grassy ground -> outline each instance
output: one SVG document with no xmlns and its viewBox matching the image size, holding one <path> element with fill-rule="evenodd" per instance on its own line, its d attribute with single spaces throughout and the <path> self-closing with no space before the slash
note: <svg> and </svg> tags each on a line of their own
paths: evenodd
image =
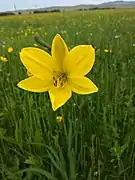
<svg viewBox="0 0 135 180">
<path fill-rule="evenodd" d="M 135 11 L 134 10 L 117 10 L 86 12 L 63 13 L 42 15 L 29 15 L 0 18 L 0 55 L 7 58 L 7 62 L 0 62 L 0 180 L 135 180 Z M 74 45 L 85 44 L 92 44 L 96 50 L 96 62 L 91 72 L 88 76 L 99 87 L 99 92 L 91 95 L 81 96 L 74 94 L 64 107 L 55 112 L 52 111 L 51 105 L 47 93 L 40 94 L 27 92 L 22 90 L 17 87 L 17 83 L 21 80 L 27 77 L 26 71 L 19 59 L 19 52 L 23 47 L 34 46 L 34 36 L 38 34 L 47 42 L 51 44 L 52 40 L 56 33 L 60 33 L 71 49 Z M 12 54 L 7 52 L 8 47 L 14 47 Z M 62 122 L 58 122 L 56 116 L 63 116 Z M 105 49 L 113 51 L 111 52 L 104 52 Z"/>
</svg>

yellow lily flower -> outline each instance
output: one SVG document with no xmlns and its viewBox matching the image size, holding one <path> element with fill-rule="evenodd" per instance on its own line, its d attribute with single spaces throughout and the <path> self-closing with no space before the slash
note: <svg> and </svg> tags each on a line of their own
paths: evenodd
<svg viewBox="0 0 135 180">
<path fill-rule="evenodd" d="M 51 56 L 46 52 L 38 48 L 30 47 L 22 49 L 20 53 L 20 57 L 23 64 L 27 69 L 32 75 L 34 75 L 18 83 L 18 87 L 28 91 L 35 92 L 44 92 L 48 91 L 51 100 L 53 111 L 57 110 L 58 108 L 62 106 L 70 99 L 72 95 L 72 91 L 79 94 L 88 94 L 93 93 L 98 91 L 98 89 L 94 83 L 91 80 L 84 76 L 92 69 L 95 59 L 95 52 L 94 48 L 90 45 L 80 45 L 75 47 L 69 51 L 67 45 L 58 33 L 54 38 L 52 44 Z"/>
</svg>

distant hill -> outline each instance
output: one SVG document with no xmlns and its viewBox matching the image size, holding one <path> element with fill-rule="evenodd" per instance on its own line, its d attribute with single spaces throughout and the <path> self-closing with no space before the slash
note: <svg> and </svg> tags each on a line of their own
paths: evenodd
<svg viewBox="0 0 135 180">
<path fill-rule="evenodd" d="M 35 9 L 19 10 L 13 11 L 13 12 L 18 14 L 20 12 L 22 14 L 26 14 L 33 13 L 35 11 L 42 11 L 40 12 L 52 11 L 56 10 L 56 9 L 61 11 L 65 10 L 64 11 L 82 10 L 92 9 L 109 8 L 135 8 L 135 1 L 111 1 L 113 2 L 108 2 L 100 4 L 95 5 L 93 4 L 82 4 L 74 6 L 55 6 L 51 7 L 39 8 Z"/>
<path fill-rule="evenodd" d="M 113 1 L 111 2 L 103 3 L 98 5 L 98 7 L 109 7 L 112 8 L 110 7 L 119 8 L 134 8 L 135 6 L 135 1 Z"/>
<path fill-rule="evenodd" d="M 98 8 L 102 8 L 100 7 L 104 8 L 108 7 L 109 8 L 113 7 L 116 8 L 134 8 L 135 6 L 135 1 L 111 1 L 113 2 L 108 2 L 95 5 L 93 4 L 82 4 L 74 6 L 64 6 L 60 7 L 62 6 L 57 6 L 46 8 L 41 8 L 42 10 L 46 10 L 46 9 L 50 10 L 51 9 L 55 9 L 57 8 L 63 10 L 63 9 L 66 10 L 71 10 L 84 9 L 88 9 L 97 7 Z"/>
</svg>

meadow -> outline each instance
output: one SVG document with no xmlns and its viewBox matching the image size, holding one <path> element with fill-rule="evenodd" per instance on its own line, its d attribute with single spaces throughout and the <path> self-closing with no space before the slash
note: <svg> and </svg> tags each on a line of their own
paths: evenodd
<svg viewBox="0 0 135 180">
<path fill-rule="evenodd" d="M 20 15 L 5 17 L 0 17 L 0 56 L 6 57 L 7 61 L 0 61 L 0 180 L 135 180 L 135 9 L 124 9 L 122 10 L 103 10 L 84 12 L 68 12 L 37 15 Z M 96 49 L 96 60 L 93 69 L 87 76 L 99 87 L 99 92 L 88 95 L 81 95 L 73 94 L 72 98 L 61 108 L 54 112 L 52 109 L 48 93 L 34 93 L 25 91 L 17 87 L 17 83 L 27 77 L 27 71 L 20 61 L 19 52 L 24 47 L 43 47 L 35 42 L 34 36 L 38 35 L 48 43 L 51 44 L 52 40 L 57 33 L 61 35 L 68 45 L 69 49 L 77 45 L 84 44 L 90 44 Z M 13 52 L 8 52 L 9 47 L 13 48 Z M 58 120 L 58 116 L 63 117 Z"/>
</svg>

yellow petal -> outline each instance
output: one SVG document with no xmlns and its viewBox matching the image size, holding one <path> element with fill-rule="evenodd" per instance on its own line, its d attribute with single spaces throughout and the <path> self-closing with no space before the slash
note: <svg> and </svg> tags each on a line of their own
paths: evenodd
<svg viewBox="0 0 135 180">
<path fill-rule="evenodd" d="M 34 48 L 33 46 L 32 48 L 28 47 L 30 48 L 23 48 L 20 54 L 20 57 L 22 62 L 29 72 L 30 72 L 35 76 L 38 78 L 43 80 L 46 79 L 46 75 L 47 77 L 51 76 L 52 73 L 54 68 L 54 63 L 50 55 L 44 51 L 38 48 Z"/>
<path fill-rule="evenodd" d="M 95 52 L 94 48 L 90 45 L 81 45 L 74 47 L 68 54 L 68 55 L 64 62 L 64 69 L 69 75 L 70 76 L 74 75 L 77 76 L 85 75 L 92 69 L 95 59 Z"/>
<path fill-rule="evenodd" d="M 63 62 L 68 53 L 68 48 L 66 44 L 62 38 L 58 33 L 54 38 L 52 44 L 52 56 L 56 63 L 57 67 L 59 70 L 60 71 L 64 70 L 63 69 Z"/>
<path fill-rule="evenodd" d="M 23 80 L 18 83 L 18 87 L 19 87 L 25 90 L 33 92 L 44 92 L 49 90 L 52 86 L 52 82 L 50 81 L 41 80 L 33 76 L 28 78 L 24 80 Z"/>
<path fill-rule="evenodd" d="M 52 105 L 53 110 L 55 111 L 60 107 L 64 105 L 70 98 L 72 94 L 70 87 L 67 85 L 66 85 L 62 88 L 52 88 L 49 92 L 50 97 Z"/>
<path fill-rule="evenodd" d="M 98 89 L 94 83 L 89 79 L 85 77 L 73 77 L 75 78 L 71 78 L 68 80 L 71 87 L 71 90 L 76 93 L 79 94 L 90 94 L 98 91 Z"/>
</svg>

